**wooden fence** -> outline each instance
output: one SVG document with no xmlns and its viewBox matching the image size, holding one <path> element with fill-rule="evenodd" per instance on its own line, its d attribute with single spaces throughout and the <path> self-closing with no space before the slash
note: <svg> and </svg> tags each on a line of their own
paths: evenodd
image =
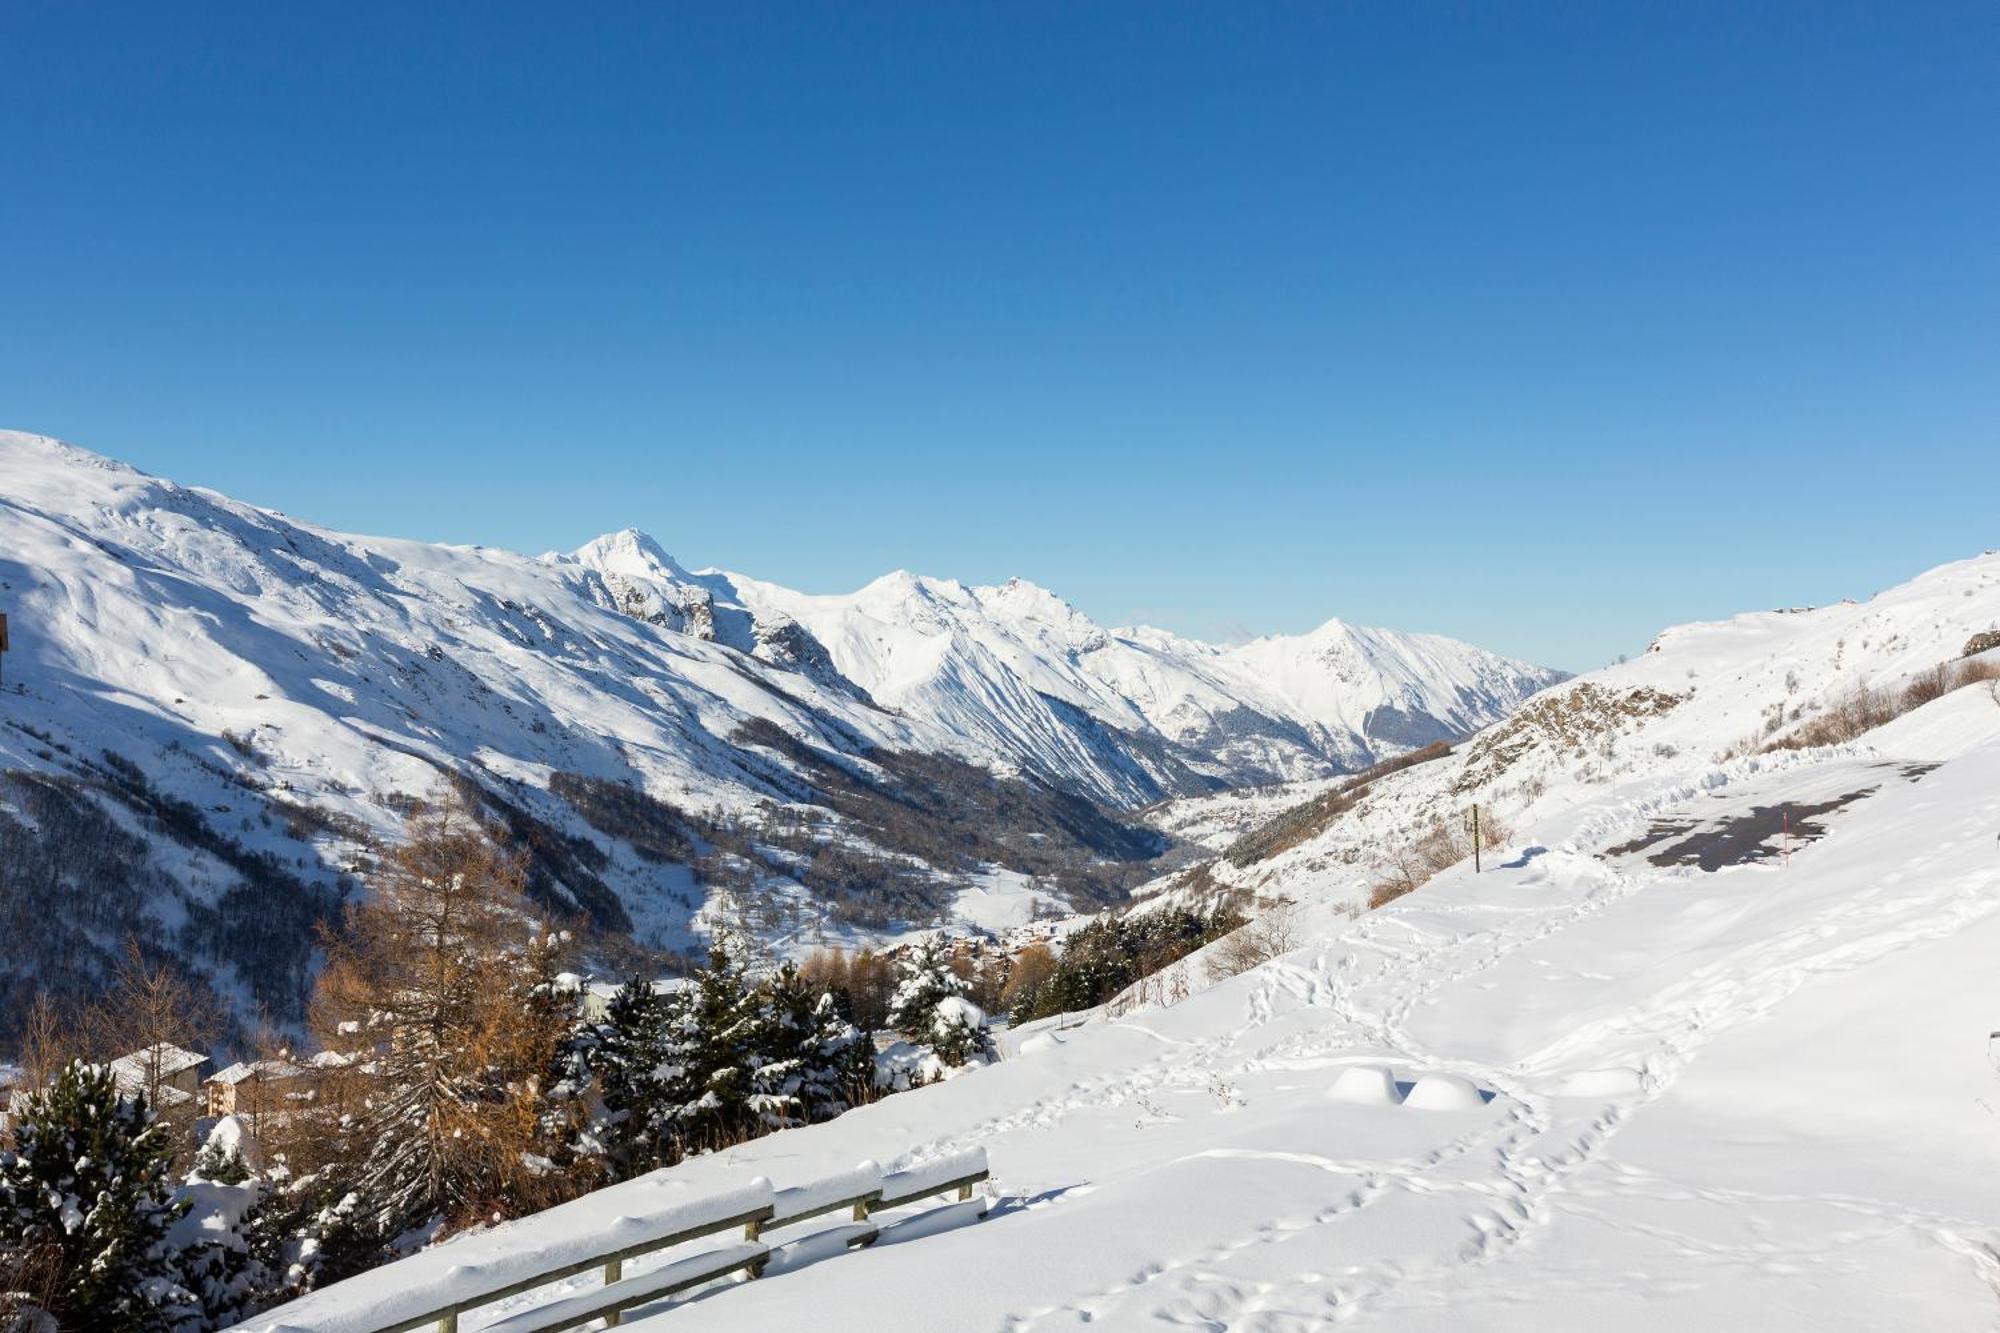
<svg viewBox="0 0 2000 1333">
<path fill-rule="evenodd" d="M 405 1282 L 406 1297 L 374 1302 L 369 1310 L 343 1309 L 335 1297 L 341 1283 L 242 1325 L 240 1333 L 301 1333 L 307 1329 L 337 1328 L 343 1333 L 413 1333 L 417 1330 L 458 1333 L 460 1317 L 473 1310 L 595 1270 L 603 1272 L 603 1285 L 531 1306 L 486 1326 L 487 1333 L 558 1333 L 599 1318 L 616 1327 L 624 1312 L 740 1271 L 748 1279 L 758 1278 L 786 1242 L 771 1243 L 770 1232 L 839 1212 L 850 1213 L 851 1222 L 812 1234 L 847 1249 L 872 1245 L 882 1233 L 877 1214 L 953 1193 L 972 1216 L 984 1216 L 984 1202 L 972 1208 L 973 1187 L 989 1178 L 983 1149 L 977 1149 L 886 1176 L 871 1165 L 811 1184 L 779 1191 L 760 1180 L 761 1189 L 737 1189 L 716 1197 L 722 1208 L 691 1211 L 710 1214 L 688 1223 L 688 1205 L 668 1210 L 645 1235 L 543 1268 L 507 1262 L 490 1276 L 468 1276 L 457 1266 L 430 1278 L 451 1291 L 423 1300 L 424 1275 L 399 1276 L 396 1265 L 347 1281 L 353 1283 Z M 741 1229 L 741 1240 L 626 1278 L 626 1262 L 702 1238 L 728 1234 Z M 448 1254 L 450 1245 L 419 1258 Z"/>
</svg>

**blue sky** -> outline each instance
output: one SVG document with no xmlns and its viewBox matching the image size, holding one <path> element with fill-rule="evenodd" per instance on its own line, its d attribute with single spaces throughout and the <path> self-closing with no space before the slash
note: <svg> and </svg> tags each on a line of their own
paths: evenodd
<svg viewBox="0 0 2000 1333">
<path fill-rule="evenodd" d="M 814 590 L 846 590 L 896 566 L 974 581 L 1031 577 L 1107 623 L 1141 619 L 1208 636 L 1305 629 L 1328 617 L 1443 632 L 1572 669 L 1638 650 L 1662 623 L 1868 592 L 2000 541 L 2000 12 L 1994 4 L 1632 5 L 1186 4 L 102 5 L 15 0 L 0 10 L 0 424 L 58 435 L 162 473 L 342 528 L 540 550 L 639 525 L 691 565 L 719 564 Z"/>
</svg>

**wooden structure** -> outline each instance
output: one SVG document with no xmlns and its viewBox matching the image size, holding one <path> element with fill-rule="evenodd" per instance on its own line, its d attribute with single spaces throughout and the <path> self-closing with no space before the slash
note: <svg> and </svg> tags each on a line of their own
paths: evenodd
<svg viewBox="0 0 2000 1333">
<path fill-rule="evenodd" d="M 235 1115 L 245 1118 L 254 1128 L 265 1116 L 287 1109 L 291 1103 L 290 1094 L 303 1090 L 297 1085 L 309 1074 L 309 1070 L 280 1057 L 233 1064 L 205 1079 L 206 1114 L 213 1117 Z"/>
<path fill-rule="evenodd" d="M 127 1094 L 142 1093 L 158 1108 L 193 1103 L 201 1093 L 201 1067 L 208 1063 L 208 1057 L 164 1041 L 111 1060 L 109 1068 L 120 1091 Z"/>
<path fill-rule="evenodd" d="M 690 1225 L 676 1225 L 671 1213 L 661 1220 L 659 1233 L 527 1274 L 511 1265 L 485 1283 L 432 1306 L 421 1299 L 394 1301 L 395 1310 L 382 1322 L 338 1321 L 343 1333 L 458 1333 L 460 1317 L 470 1311 L 595 1270 L 602 1270 L 603 1285 L 540 1303 L 484 1326 L 484 1333 L 559 1333 L 602 1319 L 607 1327 L 618 1326 L 625 1312 L 739 1272 L 747 1280 L 760 1277 L 775 1257 L 782 1263 L 786 1242 L 771 1242 L 770 1232 L 845 1211 L 853 1221 L 801 1237 L 845 1250 L 873 1244 L 885 1231 L 876 1214 L 952 1194 L 957 1200 L 903 1220 L 932 1222 L 947 1210 L 964 1210 L 968 1221 L 985 1216 L 985 1201 L 973 1199 L 974 1186 L 990 1178 L 982 1148 L 886 1176 L 872 1167 L 780 1192 L 759 1181 L 765 1201 Z M 741 1240 L 626 1277 L 626 1262 L 706 1237 L 723 1235 L 741 1229 Z M 268 1312 L 243 1327 L 273 1333 L 316 1327 L 316 1323 L 295 1323 L 315 1299 L 308 1296 L 290 1319 L 290 1306 Z M 398 1281 L 394 1264 L 348 1281 L 381 1285 Z"/>
</svg>

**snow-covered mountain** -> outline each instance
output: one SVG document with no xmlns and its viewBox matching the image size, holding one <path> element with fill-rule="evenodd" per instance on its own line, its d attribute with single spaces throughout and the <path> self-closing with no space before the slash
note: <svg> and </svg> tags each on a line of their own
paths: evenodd
<svg viewBox="0 0 2000 1333">
<path fill-rule="evenodd" d="M 1833 751 L 1866 753 L 1871 734 L 1868 715 L 1836 727 L 1850 713 L 1894 713 L 1941 685 L 1963 664 L 2000 658 L 2000 552 L 1943 565 L 1867 600 L 1754 613 L 1667 629 L 1639 657 L 1559 684 L 1446 755 L 1364 784 L 1327 780 L 1178 800 L 1152 813 L 1158 827 L 1211 848 L 1213 860 L 1150 888 L 1226 885 L 1258 894 L 1350 909 L 1366 901 L 1395 857 L 1441 823 L 1456 829 L 1474 804 L 1488 820 L 1516 830 L 1578 808 L 1660 788 L 1720 789 L 1747 776 L 1814 761 L 1847 731 L 1856 734 Z"/>
<path fill-rule="evenodd" d="M 1144 878 L 1163 841 L 1105 810 L 1270 775 L 1320 772 L 1494 720 L 1554 675 L 1439 639 L 1331 627 L 1305 639 L 1214 650 L 1149 631 L 1109 633 L 1029 584 L 987 590 L 894 574 L 847 598 L 814 598 L 723 572 L 688 572 L 640 533 L 615 533 L 569 555 L 541 556 L 342 534 L 165 480 L 47 438 L 0 432 L 0 601 L 12 629 L 0 699 L 0 871 L 17 928 L 0 941 L 0 1000 L 27 995 L 52 972 L 85 989 L 127 933 L 199 964 L 235 1009 L 292 1019 L 312 964 L 312 937 L 380 838 L 395 836 L 408 801 L 448 781 L 474 792 L 533 854 L 533 886 L 545 902 L 653 944 L 678 945 L 723 911 L 776 940 L 890 933 L 943 915 L 994 923 L 1113 898 Z"/>
<path fill-rule="evenodd" d="M 898 571 L 846 595 L 811 595 L 724 571 L 688 572 L 645 535 L 630 530 L 593 541 L 572 558 L 602 580 L 620 607 L 656 623 L 708 637 L 854 691 L 1115 807 L 1150 803 L 1162 796 L 1335 773 L 1442 738 L 1464 736 L 1507 715 L 1528 696 L 1565 676 L 1443 637 L 1350 626 L 1336 619 L 1305 636 L 1263 638 L 1239 647 L 1216 647 L 1150 628 L 1104 629 L 1051 592 L 1017 578 L 997 587 L 973 587 Z"/>
<path fill-rule="evenodd" d="M 1202 965 L 1117 1012 L 1073 1013 L 1004 1034 L 1005 1060 L 837 1117 L 708 1154 L 319 1292 L 248 1324 L 259 1333 L 375 1326 L 381 1291 L 422 1289 L 452 1300 L 619 1245 L 761 1186 L 821 1199 L 850 1184 L 857 1159 L 920 1173 L 981 1149 L 990 1168 L 984 1203 L 874 1213 L 881 1239 L 853 1249 L 846 1215 L 764 1230 L 770 1265 L 756 1282 L 722 1279 L 628 1313 L 622 1327 L 666 1333 L 763 1327 L 863 1330 L 1144 1328 L 1529 1333 L 1704 1329 L 1990 1329 L 2000 1277 L 1996 952 L 2000 954 L 2000 681 L 1972 679 L 2000 662 L 2000 557 L 1952 564 L 1864 604 L 1750 617 L 1669 632 L 1648 657 L 1554 691 L 1452 755 L 1402 770 L 1349 810 L 1383 840 L 1428 815 L 1425 799 L 1482 797 L 1504 807 L 1514 830 L 1478 869 L 1468 858 L 1379 910 L 1345 914 L 1339 873 L 1289 865 L 1305 916 L 1279 956 L 1220 980 Z M 1856 685 L 1894 691 L 1894 718 L 1837 745 L 1747 753 L 1835 715 Z M 466 1317 L 479 1328 L 600 1288 L 594 1272 L 507 1297 Z"/>
</svg>

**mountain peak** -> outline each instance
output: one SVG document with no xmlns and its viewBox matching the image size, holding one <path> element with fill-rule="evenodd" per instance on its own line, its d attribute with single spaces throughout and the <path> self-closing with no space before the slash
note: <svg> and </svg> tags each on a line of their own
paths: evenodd
<svg viewBox="0 0 2000 1333">
<path fill-rule="evenodd" d="M 578 548 L 573 557 L 581 564 L 605 572 L 663 581 L 686 581 L 691 577 L 654 538 L 637 528 L 629 527 L 598 537 Z"/>
</svg>

